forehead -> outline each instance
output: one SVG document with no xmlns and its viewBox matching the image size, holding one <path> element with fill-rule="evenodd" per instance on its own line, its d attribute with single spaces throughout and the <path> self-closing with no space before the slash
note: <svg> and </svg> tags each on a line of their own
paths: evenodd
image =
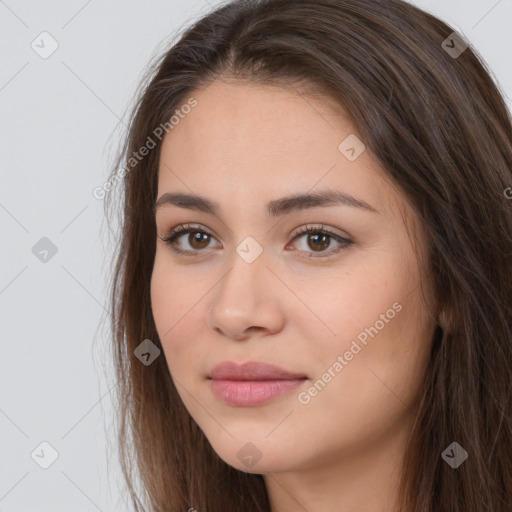
<svg viewBox="0 0 512 512">
<path fill-rule="evenodd" d="M 191 93 L 198 105 L 173 128 L 167 139 L 172 146 L 180 146 L 184 149 L 194 148 L 198 157 L 207 152 L 210 158 L 219 157 L 227 158 L 231 155 L 238 155 L 245 150 L 247 157 L 250 149 L 253 156 L 263 158 L 267 155 L 300 155 L 312 150 L 300 143 L 325 140 L 320 149 L 337 149 L 336 141 L 342 133 L 352 134 L 355 130 L 343 108 L 325 96 L 321 100 L 308 97 L 291 87 L 264 86 L 245 82 L 229 82 L 217 81 L 204 88 Z"/>
<path fill-rule="evenodd" d="M 356 129 L 342 107 L 327 97 L 323 98 L 306 96 L 291 88 L 264 86 L 242 82 L 215 82 L 208 87 L 194 91 L 191 95 L 198 103 L 165 137 L 162 145 L 159 174 L 159 195 L 170 190 L 191 191 L 205 195 L 218 197 L 220 203 L 242 194 L 247 204 L 257 198 L 288 195 L 308 191 L 314 187 L 338 189 L 358 197 L 364 195 L 364 199 L 378 209 L 386 209 L 385 203 L 396 195 L 385 182 L 385 176 L 356 133 Z M 345 152 L 347 144 L 362 152 L 355 160 L 348 159 Z"/>
</svg>

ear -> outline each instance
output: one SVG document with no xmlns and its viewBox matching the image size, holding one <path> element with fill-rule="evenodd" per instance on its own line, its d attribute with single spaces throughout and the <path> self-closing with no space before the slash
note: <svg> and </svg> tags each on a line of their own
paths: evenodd
<svg viewBox="0 0 512 512">
<path fill-rule="evenodd" d="M 439 313 L 437 317 L 437 322 L 444 332 L 445 332 L 449 331 L 450 323 L 451 325 L 450 317 L 445 308 L 443 308 Z"/>
</svg>

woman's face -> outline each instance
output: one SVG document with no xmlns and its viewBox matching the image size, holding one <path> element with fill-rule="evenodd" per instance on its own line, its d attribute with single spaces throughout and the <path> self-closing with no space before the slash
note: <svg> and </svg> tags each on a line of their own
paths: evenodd
<svg viewBox="0 0 512 512">
<path fill-rule="evenodd" d="M 401 212 L 409 218 L 421 252 L 426 250 L 417 219 L 396 188 L 392 187 L 355 133 L 355 128 L 334 104 L 305 97 L 290 90 L 239 83 L 217 82 L 193 95 L 198 104 L 165 136 L 161 152 L 158 189 L 156 257 L 150 286 L 154 318 L 172 378 L 184 404 L 219 456 L 239 470 L 256 473 L 298 470 L 329 465 L 341 457 L 375 451 L 403 436 L 412 418 L 413 405 L 423 381 L 435 323 L 422 304 L 420 280 L 426 277 L 416 258 Z M 214 367 L 223 362 L 272 364 L 293 375 L 275 374 L 255 366 L 255 373 L 214 373 Z M 192 201 L 162 199 L 167 193 L 199 196 L 210 203 Z M 164 241 L 172 229 L 187 224 L 191 232 L 178 234 L 173 246 Z M 326 201 L 327 193 L 351 199 Z M 321 195 L 294 201 L 292 196 Z"/>
</svg>

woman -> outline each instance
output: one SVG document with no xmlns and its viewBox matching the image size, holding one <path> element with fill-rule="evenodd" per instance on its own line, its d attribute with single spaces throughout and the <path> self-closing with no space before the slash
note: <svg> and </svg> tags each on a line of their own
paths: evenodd
<svg viewBox="0 0 512 512">
<path fill-rule="evenodd" d="M 123 180 L 123 226 L 112 290 L 116 366 L 119 379 L 121 461 L 137 511 L 300 511 L 508 512 L 512 509 L 511 316 L 512 204 L 504 192 L 512 185 L 512 125 L 504 100 L 477 53 L 444 22 L 400 0 L 251 0 L 231 2 L 196 22 L 161 59 L 140 96 L 119 162 Z M 141 476 L 142 496 L 136 492 L 136 475 Z"/>
</svg>

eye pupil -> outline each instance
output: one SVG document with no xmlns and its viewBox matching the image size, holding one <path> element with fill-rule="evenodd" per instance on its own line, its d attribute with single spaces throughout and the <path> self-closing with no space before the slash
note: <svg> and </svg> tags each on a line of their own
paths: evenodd
<svg viewBox="0 0 512 512">
<path fill-rule="evenodd" d="M 200 232 L 196 232 L 194 233 L 190 233 L 189 236 L 189 241 L 190 245 L 196 249 L 201 249 L 207 246 L 209 242 L 209 239 L 210 235 L 206 233 Z M 196 245 L 196 243 L 199 243 L 199 246 Z"/>
<path fill-rule="evenodd" d="M 311 234 L 308 236 L 308 245 L 313 249 L 319 249 L 321 250 L 326 248 L 329 244 L 329 235 L 325 234 L 315 233 L 316 234 Z M 309 241 L 313 240 L 313 244 L 317 246 L 318 247 L 313 247 L 309 242 Z"/>
</svg>

